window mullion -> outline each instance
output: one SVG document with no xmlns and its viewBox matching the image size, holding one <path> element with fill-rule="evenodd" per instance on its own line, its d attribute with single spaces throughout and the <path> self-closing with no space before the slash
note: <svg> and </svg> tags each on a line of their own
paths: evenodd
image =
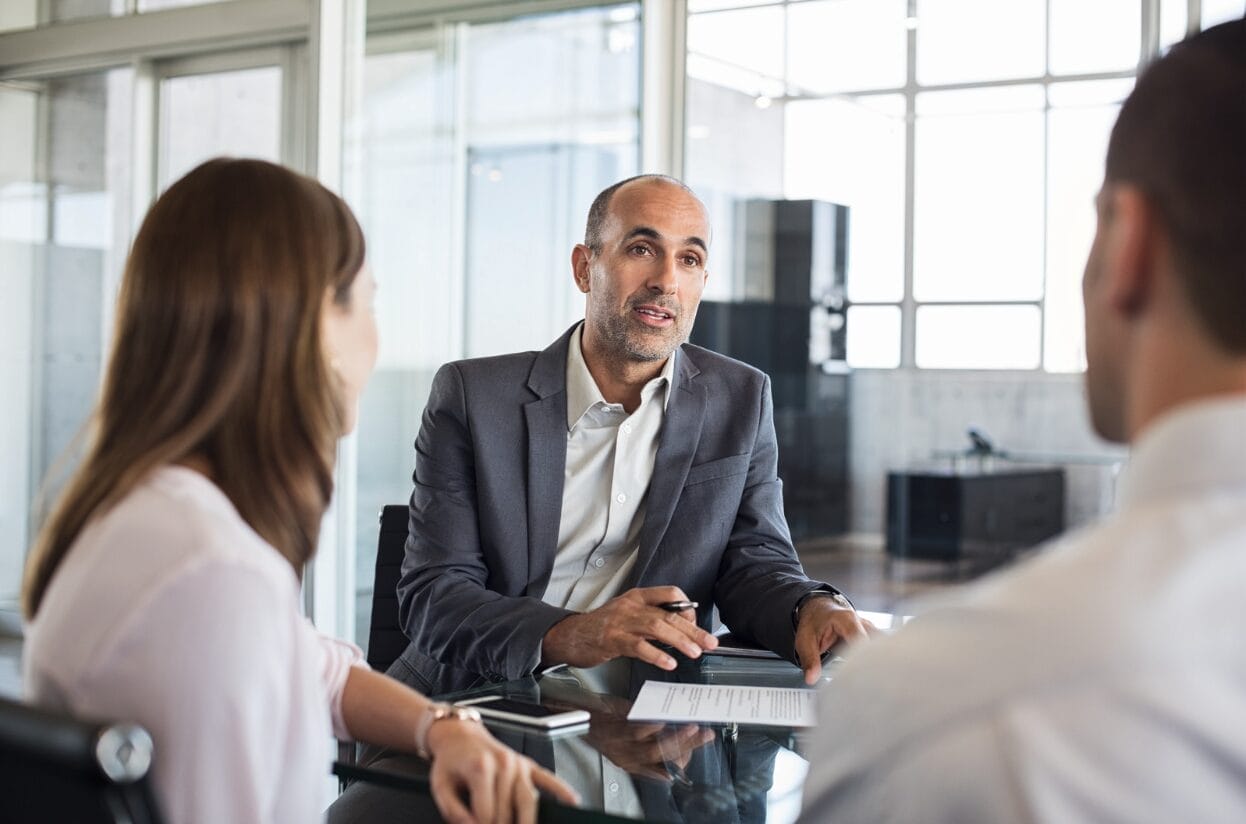
<svg viewBox="0 0 1246 824">
<path fill-rule="evenodd" d="M 905 119 L 905 194 L 904 217 L 904 275 L 903 298 L 901 306 L 901 368 L 916 368 L 916 303 L 913 296 L 914 272 L 914 247 L 915 157 L 916 109 L 915 101 L 917 90 L 916 67 L 917 45 L 917 30 L 914 26 L 906 28 L 907 46 L 905 97 L 906 114 Z M 917 16 L 917 0 L 908 0 L 908 17 L 914 20 Z"/>
</svg>

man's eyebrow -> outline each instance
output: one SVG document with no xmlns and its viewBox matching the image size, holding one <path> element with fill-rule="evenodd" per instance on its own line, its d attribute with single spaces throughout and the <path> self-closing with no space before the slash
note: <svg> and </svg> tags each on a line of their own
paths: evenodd
<svg viewBox="0 0 1246 824">
<path fill-rule="evenodd" d="M 657 241 L 661 240 L 661 236 L 659 232 L 650 227 L 644 226 L 639 226 L 632 229 L 625 238 L 625 241 L 630 240 L 636 237 L 643 237 Z"/>
<path fill-rule="evenodd" d="M 636 237 L 642 237 L 657 241 L 662 241 L 662 235 L 656 230 L 651 227 L 645 226 L 639 226 L 632 229 L 625 238 L 625 241 L 630 240 Z M 689 244 L 697 246 L 708 253 L 708 247 L 706 243 L 702 238 L 695 236 L 690 236 L 684 241 Z"/>
</svg>

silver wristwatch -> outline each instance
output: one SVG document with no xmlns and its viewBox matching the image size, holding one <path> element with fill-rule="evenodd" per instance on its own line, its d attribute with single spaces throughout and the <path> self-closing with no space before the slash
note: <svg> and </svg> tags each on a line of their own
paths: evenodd
<svg viewBox="0 0 1246 824">
<path fill-rule="evenodd" d="M 792 624 L 794 629 L 798 626 L 800 609 L 808 601 L 814 598 L 826 598 L 832 601 L 836 606 L 847 609 L 855 610 L 854 606 L 839 590 L 814 590 L 803 595 L 797 602 L 792 612 Z"/>
</svg>

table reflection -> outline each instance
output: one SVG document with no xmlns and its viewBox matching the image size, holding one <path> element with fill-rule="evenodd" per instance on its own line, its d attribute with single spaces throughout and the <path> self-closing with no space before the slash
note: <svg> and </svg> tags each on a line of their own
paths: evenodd
<svg viewBox="0 0 1246 824">
<path fill-rule="evenodd" d="M 806 765 L 795 729 L 724 724 L 667 724 L 626 720 L 633 699 L 646 680 L 804 688 L 800 670 L 787 662 L 705 657 L 698 661 L 683 660 L 673 673 L 631 660 L 616 661 L 591 669 L 559 668 L 535 677 L 485 686 L 441 697 L 447 701 L 493 694 L 541 703 L 552 708 L 587 710 L 591 723 L 571 732 L 549 733 L 490 720 L 489 728 L 500 740 L 558 774 L 582 795 L 582 807 L 571 810 L 543 800 L 541 819 L 571 821 L 642 820 L 666 822 L 758 823 L 784 824 L 797 818 Z M 331 823 L 433 820 L 436 815 L 427 791 L 427 765 L 416 756 L 364 747 L 357 766 L 338 765 L 337 772 L 352 781 L 328 812 Z"/>
</svg>

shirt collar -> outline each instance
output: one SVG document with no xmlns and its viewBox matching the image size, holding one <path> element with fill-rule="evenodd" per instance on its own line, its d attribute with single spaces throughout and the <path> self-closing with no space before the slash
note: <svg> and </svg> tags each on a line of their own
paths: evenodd
<svg viewBox="0 0 1246 824">
<path fill-rule="evenodd" d="M 607 404 L 584 360 L 581 347 L 583 322 L 576 327 L 569 340 L 566 367 L 567 419 L 568 430 L 572 430 L 586 412 L 598 403 Z M 648 401 L 656 392 L 670 386 L 673 381 L 675 362 L 679 352 L 678 347 L 667 360 L 661 372 L 642 388 L 642 404 Z M 663 410 L 668 405 L 670 392 L 666 391 L 662 397 Z"/>
<path fill-rule="evenodd" d="M 1235 394 L 1186 404 L 1166 413 L 1147 427 L 1134 445 L 1129 465 L 1122 475 L 1118 500 L 1121 509 L 1169 497 L 1226 487 L 1246 486 L 1246 394 Z"/>
</svg>

